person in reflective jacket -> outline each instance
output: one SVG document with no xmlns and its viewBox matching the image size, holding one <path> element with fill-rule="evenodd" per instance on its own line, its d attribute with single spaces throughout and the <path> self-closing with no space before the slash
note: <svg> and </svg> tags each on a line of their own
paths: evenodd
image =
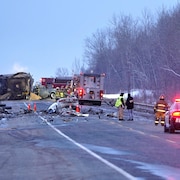
<svg viewBox="0 0 180 180">
<path fill-rule="evenodd" d="M 115 107 L 119 108 L 118 109 L 118 114 L 117 115 L 119 119 L 119 121 L 123 121 L 124 120 L 123 117 L 123 113 L 125 106 L 125 105 L 123 97 L 124 93 L 121 93 L 119 97 L 117 99 L 115 103 Z"/>
<path fill-rule="evenodd" d="M 60 88 L 58 87 L 56 87 L 55 96 L 56 96 L 56 100 L 58 100 L 60 97 Z"/>
<path fill-rule="evenodd" d="M 160 124 L 158 123 L 161 122 L 161 125 L 164 126 L 165 120 L 165 113 L 168 109 L 169 108 L 168 104 L 165 100 L 164 96 L 162 94 L 159 99 L 156 103 L 154 107 L 155 119 L 155 125 L 156 125 Z"/>
</svg>

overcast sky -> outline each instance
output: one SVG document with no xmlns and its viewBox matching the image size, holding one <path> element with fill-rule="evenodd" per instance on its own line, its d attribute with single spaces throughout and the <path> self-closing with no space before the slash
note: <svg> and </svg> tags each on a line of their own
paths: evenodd
<svg viewBox="0 0 180 180">
<path fill-rule="evenodd" d="M 7 74 L 22 71 L 31 73 L 37 82 L 42 77 L 55 77 L 58 68 L 67 68 L 71 74 L 75 60 L 75 59 L 82 60 L 84 49 L 84 40 L 89 37 L 99 29 L 107 28 L 113 15 L 131 15 L 134 17 L 141 17 L 143 10 L 148 9 L 152 14 L 156 14 L 163 6 L 167 9 L 170 9 L 175 6 L 180 0 L 100 0 L 0 0 L 0 22 L 1 26 L 0 31 L 0 74 Z"/>
</svg>

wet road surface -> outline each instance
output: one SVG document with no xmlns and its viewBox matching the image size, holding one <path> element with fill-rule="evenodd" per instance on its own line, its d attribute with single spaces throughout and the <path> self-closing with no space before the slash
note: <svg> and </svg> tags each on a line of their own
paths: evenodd
<svg viewBox="0 0 180 180">
<path fill-rule="evenodd" d="M 91 179 L 103 179 L 101 180 L 110 179 L 173 179 L 175 180 L 180 178 L 179 172 L 180 168 L 179 158 L 180 142 L 180 133 L 170 134 L 165 134 L 161 126 L 154 126 L 152 115 L 135 113 L 134 121 L 126 121 L 120 122 L 115 118 L 106 116 L 106 111 L 117 111 L 115 109 L 102 106 L 104 113 L 100 117 L 96 114 L 92 114 L 88 117 L 64 116 L 53 114 L 48 114 L 44 112 L 53 101 L 40 101 L 36 102 L 37 112 L 28 113 L 24 113 L 28 101 L 11 101 L 6 103 L 11 106 L 14 114 L 6 115 L 0 120 L 0 141 L 1 145 L 0 156 L 1 154 L 0 163 L 1 170 L 0 179 Z M 34 102 L 30 102 L 32 107 Z M 95 107 L 96 110 L 100 107 Z"/>
</svg>

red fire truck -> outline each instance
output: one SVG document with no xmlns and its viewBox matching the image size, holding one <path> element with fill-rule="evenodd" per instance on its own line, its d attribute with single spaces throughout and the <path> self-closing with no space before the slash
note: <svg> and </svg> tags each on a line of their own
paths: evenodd
<svg viewBox="0 0 180 180">
<path fill-rule="evenodd" d="M 86 73 L 84 74 L 82 73 L 78 75 L 74 75 L 73 82 L 74 86 L 74 90 L 78 98 L 80 106 L 81 105 L 97 105 L 101 106 L 102 98 L 103 100 L 104 86 L 104 82 L 105 74 L 100 74 Z"/>
<path fill-rule="evenodd" d="M 44 86 L 49 93 L 50 98 L 54 99 L 56 96 L 55 97 L 55 92 L 57 87 L 61 88 L 61 87 L 65 88 L 66 86 L 67 85 L 71 83 L 72 79 L 72 77 L 61 77 L 51 78 L 47 78 L 43 77 L 45 78 L 41 78 L 41 85 Z"/>
<path fill-rule="evenodd" d="M 61 89 L 62 85 L 64 87 L 69 83 L 71 82 L 72 78 L 73 77 L 58 77 L 54 78 L 41 78 L 41 85 L 45 86 L 47 88 L 53 88 L 60 87 Z"/>
<path fill-rule="evenodd" d="M 59 78 L 55 78 L 53 81 L 52 86 L 53 88 L 60 87 L 61 89 L 62 85 L 65 89 L 66 85 L 67 85 L 71 83 L 72 77 L 57 77 Z"/>
<path fill-rule="evenodd" d="M 54 78 L 48 78 L 44 77 L 40 79 L 41 85 L 45 86 L 47 88 L 52 88 L 52 86 Z"/>
</svg>

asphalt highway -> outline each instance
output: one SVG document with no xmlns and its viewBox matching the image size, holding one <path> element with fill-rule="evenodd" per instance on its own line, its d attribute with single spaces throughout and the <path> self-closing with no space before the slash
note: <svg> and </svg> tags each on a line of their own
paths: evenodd
<svg viewBox="0 0 180 180">
<path fill-rule="evenodd" d="M 54 102 L 48 100 L 35 101 L 37 102 L 27 101 L 6 101 L 7 106 L 11 106 L 10 114 L 0 114 L 0 143 L 1 147 L 0 152 L 0 179 L 7 180 L 14 180 L 25 179 L 30 180 L 34 179 L 71 180 L 110 180 L 123 180 L 130 179 L 148 180 L 152 179 L 159 180 L 163 179 L 174 180 L 180 179 L 180 160 L 179 156 L 180 142 L 180 133 L 170 134 L 163 132 L 163 127 L 159 125 L 155 126 L 153 120 L 153 114 L 134 112 L 134 121 L 127 121 L 126 110 L 125 111 L 125 121 L 118 121 L 116 117 L 110 117 L 106 114 L 113 112 L 117 112 L 115 108 L 104 105 L 100 107 L 81 107 L 81 111 L 89 113 L 89 117 L 80 117 L 68 115 L 54 114 L 50 114 L 46 113 L 47 108 Z M 36 112 L 27 112 L 27 107 L 30 103 L 32 110 L 35 104 L 37 109 Z"/>
</svg>

